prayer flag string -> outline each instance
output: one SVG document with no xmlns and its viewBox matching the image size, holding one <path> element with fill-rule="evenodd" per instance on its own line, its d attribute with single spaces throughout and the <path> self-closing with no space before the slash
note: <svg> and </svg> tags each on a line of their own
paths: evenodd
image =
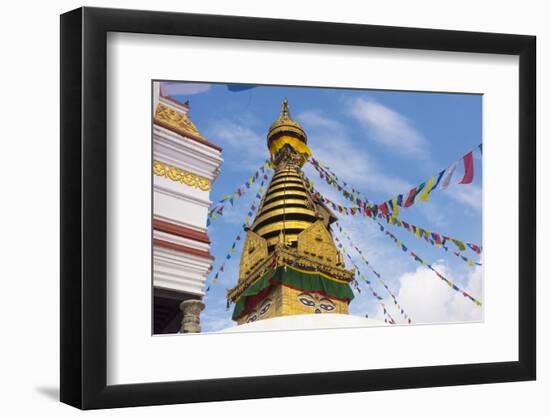
<svg viewBox="0 0 550 417">
<path fill-rule="evenodd" d="M 436 274 L 436 276 L 447 284 L 451 288 L 455 291 L 461 293 L 465 297 L 474 302 L 477 306 L 481 306 L 482 303 L 464 290 L 459 287 L 451 280 L 445 277 L 430 264 L 425 261 L 412 251 L 407 248 L 397 237 L 387 230 L 385 230 L 384 226 L 380 222 L 376 221 L 379 226 L 381 232 L 385 232 L 385 235 L 392 239 L 400 249 L 404 252 L 409 254 L 416 261 L 427 267 L 429 269 Z"/>
<path fill-rule="evenodd" d="M 392 224 L 403 228 L 409 232 L 414 234 L 418 238 L 423 238 L 426 242 L 458 257 L 470 266 L 482 265 L 457 252 L 452 250 L 445 246 L 446 241 L 450 241 L 454 243 L 460 251 L 465 251 L 467 247 L 479 255 L 482 250 L 481 245 L 461 241 L 460 239 L 448 236 L 438 232 L 433 232 L 401 220 L 397 216 L 399 212 L 399 207 L 402 203 L 402 198 L 398 197 L 389 202 L 389 208 L 387 202 L 379 206 L 369 204 L 367 199 L 363 196 L 359 197 L 355 197 L 356 190 L 352 188 L 352 193 L 348 192 L 344 187 L 348 185 L 336 177 L 332 177 L 332 172 L 322 172 L 323 169 L 318 162 L 319 166 L 314 166 L 322 179 L 324 178 L 326 182 L 339 190 L 344 196 L 355 204 L 355 207 L 344 207 L 335 203 L 323 196 L 319 196 L 327 204 L 331 205 L 334 210 L 346 215 L 355 215 L 359 213 L 369 217 L 383 217 L 388 224 Z M 340 181 L 344 186 L 340 185 Z"/>
<path fill-rule="evenodd" d="M 365 284 L 368 288 L 372 295 L 378 302 L 382 309 L 385 318 L 384 321 L 395 326 L 396 322 L 390 314 L 385 305 L 383 301 L 383 297 L 375 291 L 370 280 L 363 274 L 362 274 L 360 269 L 347 252 L 340 241 L 335 236 L 335 239 L 339 242 L 338 247 L 342 253 L 346 256 L 355 269 L 357 274 Z M 355 289 L 361 294 L 361 290 L 358 283 L 356 279 L 353 280 Z"/>
<path fill-rule="evenodd" d="M 438 248 L 459 258 L 471 267 L 478 266 L 482 266 L 482 264 L 474 261 L 458 252 L 451 249 L 444 244 L 450 240 L 460 251 L 465 251 L 467 247 L 478 254 L 481 254 L 481 246 L 470 243 L 465 243 L 458 239 L 441 234 L 437 232 L 432 232 L 426 229 L 408 223 L 401 219 L 393 218 L 390 216 L 379 214 L 377 218 L 384 218 L 388 224 L 400 227 L 413 234 L 417 238 L 423 238 L 423 240 Z"/>
<path fill-rule="evenodd" d="M 462 161 L 464 168 L 464 173 L 463 177 L 457 184 L 472 184 L 474 177 L 474 172 L 473 153 L 477 150 L 482 151 L 482 144 L 480 144 L 467 153 L 458 160 L 449 165 L 447 168 L 432 176 L 426 181 L 413 188 L 405 195 L 400 193 L 387 201 L 377 205 L 380 211 L 385 211 L 395 201 L 399 203 L 393 207 L 398 210 L 398 207 L 408 208 L 418 201 L 423 202 L 428 202 L 431 193 L 437 189 L 445 191 L 450 183 L 459 161 Z M 328 166 L 321 163 L 313 157 L 309 159 L 315 169 L 324 171 L 325 175 L 329 174 L 338 182 L 338 178 Z M 361 198 L 361 194 L 357 190 L 352 187 L 351 198 L 352 202 L 358 195 L 360 199 L 369 204 L 367 198 Z M 336 188 L 343 188 L 336 183 Z M 347 183 L 341 180 L 345 187 Z"/>
<path fill-rule="evenodd" d="M 270 163 L 267 159 L 256 171 L 253 175 L 246 180 L 242 185 L 237 188 L 233 194 L 227 194 L 209 211 L 207 219 L 207 226 L 209 226 L 213 220 L 217 220 L 218 216 L 223 216 L 224 210 L 228 204 L 233 207 L 235 201 L 247 193 L 247 192 L 258 179 L 261 178 L 263 183 L 267 178 L 267 172 L 272 168 Z M 258 192 L 263 192 L 263 189 Z"/>
<path fill-rule="evenodd" d="M 339 223 L 335 223 L 335 225 L 338 229 L 341 234 L 348 240 L 349 244 L 359 255 L 361 259 L 367 266 L 377 278 L 381 285 L 385 288 L 388 293 L 392 298 L 395 306 L 400 313 L 406 321 L 410 324 L 412 323 L 412 319 L 408 315 L 404 309 L 400 304 L 395 296 L 387 284 L 382 278 L 380 273 L 376 271 L 370 263 L 363 254 L 361 250 L 354 244 L 351 238 L 343 229 Z M 338 237 L 334 236 L 336 241 L 339 243 L 340 248 L 342 244 Z M 348 258 L 351 259 L 349 256 L 348 254 Z"/>
<path fill-rule="evenodd" d="M 268 178 L 266 174 L 265 174 L 261 181 L 257 191 L 257 193 L 249 208 L 244 222 L 241 227 L 230 248 L 222 263 L 215 274 L 210 281 L 210 284 L 206 287 L 206 292 L 209 292 L 211 287 L 217 284 L 219 276 L 224 272 L 225 268 L 226 262 L 230 260 L 237 251 L 236 247 L 238 242 L 242 240 L 241 236 L 243 232 L 249 227 L 249 224 L 255 212 L 259 206 L 262 197 L 262 193 L 263 187 Z"/>
<path fill-rule="evenodd" d="M 459 292 L 463 294 L 463 296 L 469 299 L 477 305 L 481 307 L 481 302 L 473 297 L 465 291 L 461 289 L 453 283 L 453 281 L 449 280 L 436 270 L 431 265 L 424 261 L 413 252 L 408 249 L 405 245 L 390 232 L 386 230 L 382 224 L 377 220 L 375 216 L 368 216 L 377 223 L 381 231 L 385 231 L 387 236 L 394 240 L 398 247 L 402 249 L 403 252 L 408 253 L 418 262 L 422 263 L 424 265 L 434 272 L 439 278 L 445 282 L 454 290 Z M 306 184 L 311 191 L 314 196 L 319 199 L 326 204 L 327 203 L 335 204 L 326 198 L 322 196 L 319 192 L 314 189 L 313 184 L 308 178 L 304 176 L 304 180 L 306 181 Z M 348 214 L 347 212 L 344 214 Z"/>
</svg>

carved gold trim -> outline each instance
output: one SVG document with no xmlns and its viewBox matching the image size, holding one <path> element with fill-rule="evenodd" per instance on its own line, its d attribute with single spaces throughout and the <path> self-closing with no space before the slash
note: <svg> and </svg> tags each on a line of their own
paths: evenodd
<svg viewBox="0 0 550 417">
<path fill-rule="evenodd" d="M 154 117 L 155 121 L 163 123 L 171 127 L 181 134 L 184 135 L 189 133 L 199 137 L 205 140 L 191 120 L 188 115 L 178 112 L 171 108 L 160 103 L 159 103 L 156 109 Z"/>
<path fill-rule="evenodd" d="M 306 266 L 313 267 L 320 273 L 326 273 L 332 276 L 332 279 L 344 283 L 349 283 L 353 278 L 355 274 L 355 269 L 346 270 L 343 265 L 339 266 L 335 266 L 324 263 L 310 257 L 299 254 L 296 250 L 279 246 L 275 249 L 276 253 L 270 255 L 255 265 L 251 271 L 248 272 L 244 278 L 239 280 L 236 286 L 227 290 L 227 299 L 236 300 L 244 290 L 251 285 L 273 266 L 274 258 L 276 259 L 276 266 L 283 266 L 289 261 L 298 263 Z"/>
<path fill-rule="evenodd" d="M 158 160 L 153 160 L 153 171 L 154 175 L 161 176 L 186 185 L 197 188 L 203 191 L 207 191 L 211 190 L 212 182 L 207 178 L 195 174 L 191 172 L 180 169 L 176 167 L 170 166 Z"/>
</svg>

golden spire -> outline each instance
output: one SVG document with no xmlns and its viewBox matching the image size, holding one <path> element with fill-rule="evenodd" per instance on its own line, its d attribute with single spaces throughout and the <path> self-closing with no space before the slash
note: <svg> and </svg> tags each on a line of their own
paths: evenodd
<svg viewBox="0 0 550 417">
<path fill-rule="evenodd" d="M 278 118 L 271 126 L 267 135 L 267 142 L 273 162 L 275 162 L 277 153 L 287 145 L 291 147 L 294 151 L 302 157 L 302 165 L 312 153 L 307 146 L 307 136 L 304 130 L 300 124 L 292 119 L 287 98 L 285 98 L 282 103 L 281 110 Z"/>
<path fill-rule="evenodd" d="M 240 324 L 256 320 L 286 315 L 320 313 L 348 314 L 348 304 L 354 296 L 349 285 L 354 275 L 354 271 L 345 269 L 342 255 L 334 243 L 330 230 L 330 224 L 336 219 L 327 207 L 311 195 L 303 177 L 302 167 L 310 153 L 305 132 L 300 125 L 291 118 L 287 99 L 285 98 L 278 118 L 271 126 L 268 133 L 268 144 L 275 172 L 263 196 L 256 216 L 246 236 L 241 255 L 238 284 L 228 291 L 228 299 L 236 302 L 232 318 Z"/>
</svg>

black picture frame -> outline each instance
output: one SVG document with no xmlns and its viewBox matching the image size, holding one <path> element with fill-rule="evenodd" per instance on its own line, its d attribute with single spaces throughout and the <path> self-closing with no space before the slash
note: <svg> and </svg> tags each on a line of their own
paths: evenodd
<svg viewBox="0 0 550 417">
<path fill-rule="evenodd" d="M 534 380 L 536 376 L 536 99 L 536 38 L 532 36 L 289 20 L 95 8 L 81 8 L 61 15 L 61 310 L 61 401 L 83 409 L 105 408 L 351 392 Z M 106 384 L 107 366 L 107 267 L 107 178 L 106 100 L 107 94 L 106 49 L 108 32 L 120 32 L 328 44 L 517 55 L 519 62 L 519 361 L 386 369 L 168 382 L 110 386 Z"/>
</svg>

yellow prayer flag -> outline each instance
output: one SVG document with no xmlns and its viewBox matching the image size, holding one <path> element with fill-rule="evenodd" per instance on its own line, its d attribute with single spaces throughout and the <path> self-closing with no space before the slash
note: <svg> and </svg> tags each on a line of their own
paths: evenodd
<svg viewBox="0 0 550 417">
<path fill-rule="evenodd" d="M 429 200 L 429 192 L 430 192 L 435 181 L 435 176 L 432 176 L 428 181 L 422 193 L 418 198 L 417 201 L 426 202 L 430 201 Z"/>
<path fill-rule="evenodd" d="M 420 238 L 422 233 L 422 229 L 418 227 L 416 227 L 415 236 L 416 238 Z"/>
<path fill-rule="evenodd" d="M 460 251 L 464 251 L 466 250 L 466 246 L 465 245 L 462 241 L 455 239 L 451 239 L 454 244 L 458 247 Z"/>
<path fill-rule="evenodd" d="M 392 201 L 393 205 L 393 209 L 391 217 L 391 223 L 396 219 L 399 213 L 399 209 L 397 197 L 394 197 Z"/>
</svg>

